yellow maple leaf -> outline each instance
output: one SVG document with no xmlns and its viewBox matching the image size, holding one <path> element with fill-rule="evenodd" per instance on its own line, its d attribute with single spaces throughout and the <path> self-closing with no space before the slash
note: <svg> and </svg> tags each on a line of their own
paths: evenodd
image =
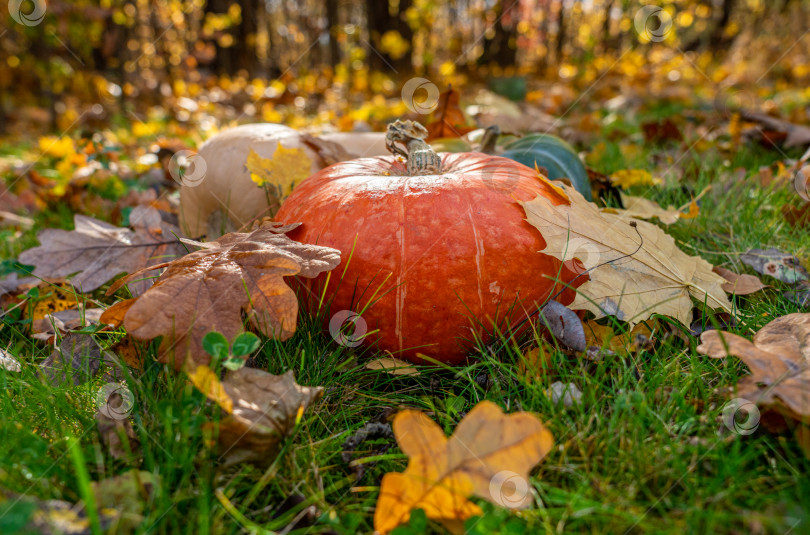
<svg viewBox="0 0 810 535">
<path fill-rule="evenodd" d="M 526 412 L 505 415 L 495 403 L 483 401 L 474 407 L 458 425 L 453 435 L 448 439 L 441 428 L 421 412 L 414 410 L 401 411 L 394 419 L 393 430 L 399 446 L 410 459 L 405 472 L 385 474 L 382 481 L 374 519 L 375 531 L 386 533 L 409 520 L 412 509 L 421 508 L 429 518 L 439 521 L 452 531 L 459 531 L 465 519 L 482 513 L 481 509 L 467 498 L 473 494 L 495 504 L 514 509 L 527 507 L 532 501 L 528 473 L 553 447 L 553 437 L 536 415 Z"/>
<path fill-rule="evenodd" d="M 286 148 L 280 142 L 271 158 L 264 158 L 258 155 L 251 147 L 246 162 L 246 166 L 251 175 L 251 179 L 257 184 L 264 187 L 280 200 L 286 197 L 292 190 L 294 186 L 310 176 L 312 168 L 312 161 L 303 148 Z"/>
</svg>

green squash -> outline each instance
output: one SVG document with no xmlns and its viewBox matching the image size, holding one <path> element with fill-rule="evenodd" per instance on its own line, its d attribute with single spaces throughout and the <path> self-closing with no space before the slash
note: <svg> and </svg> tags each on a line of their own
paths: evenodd
<svg viewBox="0 0 810 535">
<path fill-rule="evenodd" d="M 548 172 L 548 178 L 552 180 L 567 178 L 575 189 L 587 199 L 592 200 L 591 187 L 586 169 L 573 148 L 567 143 L 558 137 L 548 134 L 530 134 L 503 145 L 503 152 L 499 155 L 512 159 L 532 168 L 536 165 L 545 168 Z"/>
</svg>

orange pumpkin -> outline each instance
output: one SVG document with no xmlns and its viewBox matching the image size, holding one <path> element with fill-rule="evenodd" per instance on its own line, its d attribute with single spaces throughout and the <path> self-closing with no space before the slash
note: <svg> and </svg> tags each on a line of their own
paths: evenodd
<svg viewBox="0 0 810 535">
<path fill-rule="evenodd" d="M 512 160 L 480 153 L 441 153 L 441 174 L 411 175 L 406 164 L 391 156 L 351 160 L 326 167 L 297 186 L 278 212 L 277 221 L 304 223 L 288 236 L 302 242 L 336 248 L 342 252 L 342 263 L 332 272 L 325 293 L 332 315 L 345 309 L 359 313 L 368 328 L 364 343 L 376 343 L 378 349 L 391 351 L 396 357 L 420 363 L 419 353 L 453 365 L 464 360 L 477 337 L 487 342 L 491 332 L 517 323 L 536 311 L 536 306 L 563 287 L 552 278 L 577 286 L 588 279 L 584 275 L 574 280 L 582 264 L 564 264 L 540 252 L 546 245 L 540 232 L 526 222 L 523 208 L 517 203 L 544 196 L 557 205 L 568 201 L 534 170 Z M 327 279 L 325 275 L 307 282 L 312 300 L 320 300 Z M 573 300 L 573 290 L 566 290 L 556 299 L 565 304 Z"/>
</svg>

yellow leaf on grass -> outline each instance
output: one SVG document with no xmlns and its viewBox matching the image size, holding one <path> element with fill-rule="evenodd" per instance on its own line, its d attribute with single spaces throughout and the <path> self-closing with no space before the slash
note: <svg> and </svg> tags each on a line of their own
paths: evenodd
<svg viewBox="0 0 810 535">
<path fill-rule="evenodd" d="M 712 271 L 711 264 L 699 257 L 690 256 L 678 249 L 673 238 L 655 225 L 644 221 L 627 219 L 615 214 L 603 213 L 574 189 L 566 186 L 571 203 L 555 206 L 542 197 L 522 203 L 527 215 L 527 221 L 540 231 L 547 244 L 542 252 L 562 260 L 579 259 L 589 271 L 590 279 L 578 288 L 577 296 L 569 309 L 593 311 L 597 318 L 612 315 L 633 325 L 656 313 L 672 317 L 686 325 L 691 324 L 693 298 L 711 307 L 731 311 L 731 305 L 721 286 L 727 281 Z"/>
<path fill-rule="evenodd" d="M 188 376 L 194 386 L 210 399 L 214 401 L 222 407 L 229 414 L 233 413 L 233 403 L 216 374 L 207 365 L 198 365 L 192 370 L 188 370 Z"/>
<path fill-rule="evenodd" d="M 286 197 L 292 190 L 294 186 L 310 176 L 312 168 L 312 161 L 303 148 L 286 148 L 280 142 L 271 158 L 264 158 L 260 156 L 251 148 L 245 165 L 251 174 L 252 181 L 261 186 L 269 186 L 276 189 L 275 193 L 280 199 Z"/>
<path fill-rule="evenodd" d="M 458 425 L 453 435 L 448 439 L 441 428 L 421 412 L 414 410 L 403 410 L 394 419 L 393 430 L 399 446 L 410 459 L 405 472 L 386 474 L 383 478 L 374 518 L 375 531 L 386 533 L 409 520 L 412 509 L 421 508 L 429 518 L 439 521 L 452 531 L 461 529 L 465 519 L 483 512 L 467 498 L 472 494 L 498 505 L 514 509 L 527 507 L 532 501 L 528 473 L 553 447 L 553 437 L 535 414 L 522 412 L 506 415 L 494 402 L 482 401 L 474 407 Z"/>
<path fill-rule="evenodd" d="M 628 169 L 626 170 L 620 170 L 610 174 L 609 177 L 613 185 L 626 189 L 635 186 L 652 186 L 662 184 L 662 179 L 653 177 L 649 171 L 642 169 Z"/>
</svg>

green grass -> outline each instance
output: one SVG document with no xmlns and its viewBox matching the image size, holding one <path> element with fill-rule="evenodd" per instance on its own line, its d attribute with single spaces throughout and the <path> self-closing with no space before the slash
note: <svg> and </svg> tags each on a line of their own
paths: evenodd
<svg viewBox="0 0 810 535">
<path fill-rule="evenodd" d="M 648 351 L 593 362 L 556 350 L 550 367 L 531 380 L 520 369 L 524 351 L 534 343 L 525 338 L 456 369 L 423 368 L 420 376 L 395 376 L 363 368 L 370 354 L 335 345 L 317 321 L 302 314 L 298 331 L 289 341 L 263 340 L 257 363 L 274 374 L 293 369 L 299 384 L 325 387 L 325 396 L 308 411 L 268 469 L 239 465 L 221 469 L 215 451 L 208 446 L 204 423 L 218 419 L 220 412 L 183 378 L 153 360 L 125 380 L 136 401 L 130 418 L 141 445 L 138 457 L 125 461 L 112 459 L 94 426 L 95 394 L 104 383 L 103 378 L 77 387 L 51 387 L 37 378 L 35 365 L 48 355 L 48 348 L 29 339 L 24 321 L 12 313 L 3 318 L 0 343 L 25 364 L 22 374 L 0 371 L 0 488 L 17 494 L 75 502 L 92 496 L 91 483 L 138 468 L 158 475 L 152 496 L 133 498 L 140 515 L 118 531 L 157 534 L 223 534 L 280 532 L 310 504 L 317 509 L 314 525 L 293 529 L 287 533 L 371 533 L 378 486 L 383 473 L 404 470 L 407 460 L 395 445 L 379 456 L 380 441 L 364 445 L 357 458 L 370 458 L 359 481 L 341 458 L 343 440 L 366 423 L 404 407 L 424 410 L 450 434 L 466 412 L 482 399 L 492 400 L 508 411 L 529 410 L 540 415 L 555 437 L 555 447 L 531 474 L 536 506 L 515 514 L 479 501 L 486 515 L 468 522 L 470 533 L 804 533 L 810 522 L 810 463 L 790 435 L 771 434 L 762 428 L 747 436 L 725 433 L 720 417 L 726 399 L 721 392 L 748 373 L 735 359 L 720 362 L 696 354 L 696 338 L 670 338 Z M 781 159 L 779 153 L 749 147 L 730 156 L 714 150 L 688 154 L 682 162 L 692 178 L 681 183 L 639 192 L 665 205 L 681 205 L 710 183 L 715 189 L 703 198 L 700 215 L 667 228 L 684 251 L 736 270 L 746 270 L 737 257 L 751 247 L 775 246 L 806 260 L 810 255 L 810 235 L 783 222 L 779 207 L 796 197 L 789 188 L 762 189 L 755 178 L 723 188 L 722 179 L 740 165 L 754 178 L 759 167 Z M 731 331 L 748 337 L 775 317 L 799 310 L 781 296 L 782 284 L 768 279 L 773 288 L 737 301 L 739 322 Z M 553 404 L 546 391 L 553 381 L 573 382 L 583 393 L 582 404 L 569 408 Z M 11 533 L 9 525 L 32 514 L 27 500 L 0 502 L 0 533 Z M 2 258 L 12 258 L 35 243 L 31 231 L 18 239 L 2 230 Z M 618 150 L 610 147 L 598 168 L 607 171 L 627 167 Z M 47 224 L 71 225 L 69 214 L 53 213 L 37 216 L 37 229 Z M 108 347 L 121 333 L 100 333 L 97 339 Z M 662 148 L 646 147 L 642 157 L 647 163 Z M 97 507 L 87 507 L 94 525 L 99 519 Z M 427 523 L 429 532 L 443 532 L 439 524 Z"/>
</svg>

